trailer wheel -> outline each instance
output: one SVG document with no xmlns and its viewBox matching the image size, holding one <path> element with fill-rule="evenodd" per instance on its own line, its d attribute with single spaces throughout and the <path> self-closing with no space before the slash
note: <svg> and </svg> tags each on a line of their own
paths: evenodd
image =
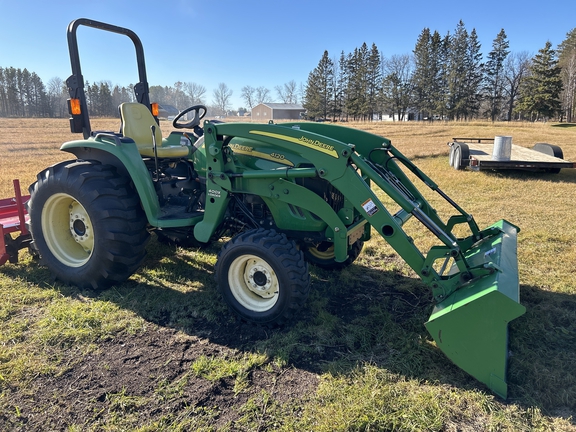
<svg viewBox="0 0 576 432">
<path fill-rule="evenodd" d="M 81 288 L 102 289 L 125 280 L 139 267 L 145 255 L 145 248 L 149 235 L 146 229 L 147 219 L 140 205 L 139 199 L 128 178 L 118 174 L 114 167 L 94 161 L 67 161 L 51 167 L 38 174 L 37 180 L 30 188 L 31 198 L 29 202 L 30 226 L 34 247 L 39 253 L 41 260 L 60 281 L 75 285 Z"/>
<path fill-rule="evenodd" d="M 352 244 L 352 245 L 348 251 L 348 258 L 343 262 L 335 262 L 334 245 L 330 242 L 323 242 L 317 246 L 310 245 L 306 245 L 302 248 L 306 261 L 316 266 L 329 270 L 338 270 L 346 267 L 353 263 L 357 259 L 360 254 L 364 244 L 362 240 L 358 240 Z"/>
<path fill-rule="evenodd" d="M 534 145 L 533 150 L 537 151 L 541 153 L 561 159 L 563 159 L 563 152 L 561 147 L 552 144 L 544 143 L 538 143 Z M 559 168 L 549 168 L 544 171 L 551 173 L 556 174 L 560 173 L 561 169 Z"/>
<path fill-rule="evenodd" d="M 449 156 L 449 165 L 450 167 L 454 167 L 454 149 L 455 151 L 454 145 L 450 145 Z"/>
<path fill-rule="evenodd" d="M 453 162 L 452 166 L 457 170 L 465 169 L 465 167 L 469 165 L 469 158 L 470 160 L 469 152 L 469 148 L 466 144 L 462 143 L 457 143 L 452 146 L 453 150 Z"/>
<path fill-rule="evenodd" d="M 258 229 L 241 233 L 225 244 L 218 255 L 215 271 L 215 276 L 221 293 L 225 301 L 235 314 L 245 321 L 271 326 L 280 325 L 288 321 L 304 303 L 309 293 L 310 279 L 307 263 L 293 241 L 288 240 L 286 236 L 272 230 Z"/>
</svg>

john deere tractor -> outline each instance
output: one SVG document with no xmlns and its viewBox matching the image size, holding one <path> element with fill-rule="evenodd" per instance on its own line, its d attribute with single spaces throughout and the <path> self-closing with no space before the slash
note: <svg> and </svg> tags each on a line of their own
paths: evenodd
<svg viewBox="0 0 576 432">
<path fill-rule="evenodd" d="M 333 270 L 352 264 L 372 234 L 382 236 L 431 289 L 436 304 L 426 326 L 437 346 L 456 364 L 504 398 L 507 393 L 506 374 L 508 323 L 526 312 L 520 303 L 516 250 L 518 228 L 504 219 L 484 229 L 385 138 L 359 130 L 326 124 L 303 122 L 273 124 L 202 122 L 207 107 L 198 104 L 183 111 L 172 121 L 176 131 L 163 138 L 149 92 L 142 45 L 137 35 L 128 29 L 80 18 L 70 24 L 67 33 L 73 74 L 68 79 L 71 132 L 83 134 L 83 139 L 64 143 L 60 149 L 71 154 L 72 158 L 41 171 L 30 188 L 29 214 L 33 243 L 43 261 L 59 281 L 97 290 L 125 281 L 142 264 L 150 231 L 162 239 L 198 248 L 220 238 L 230 238 L 219 252 L 215 269 L 216 280 L 225 303 L 243 320 L 263 325 L 279 325 L 291 319 L 307 298 L 310 282 L 308 263 Z M 139 76 L 135 89 L 136 102 L 120 104 L 120 132 L 91 130 L 76 35 L 80 25 L 128 36 L 135 45 Z M 402 227 L 413 217 L 436 239 L 430 251 L 420 251 Z M 443 221 L 410 178 L 438 193 L 456 213 Z M 466 235 L 458 238 L 452 231 L 461 224 Z"/>
</svg>

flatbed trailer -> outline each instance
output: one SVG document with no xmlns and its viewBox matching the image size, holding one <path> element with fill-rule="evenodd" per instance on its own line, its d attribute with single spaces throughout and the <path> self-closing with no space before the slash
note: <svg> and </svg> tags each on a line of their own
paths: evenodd
<svg viewBox="0 0 576 432">
<path fill-rule="evenodd" d="M 537 171 L 543 171 L 551 173 L 559 173 L 562 168 L 576 168 L 576 163 L 564 160 L 562 149 L 558 146 L 546 143 L 536 143 L 532 149 L 517 145 L 511 144 L 511 152 L 509 160 L 504 160 L 494 157 L 494 138 L 454 138 L 448 144 L 450 148 L 449 164 L 456 169 L 469 169 L 474 171 L 487 170 L 502 170 L 507 169 Z"/>
</svg>

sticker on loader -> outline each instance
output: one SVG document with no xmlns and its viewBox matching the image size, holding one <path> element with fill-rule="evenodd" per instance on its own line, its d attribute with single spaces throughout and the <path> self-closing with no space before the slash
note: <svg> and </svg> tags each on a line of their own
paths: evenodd
<svg viewBox="0 0 576 432">
<path fill-rule="evenodd" d="M 377 213 L 379 209 L 378 208 L 372 200 L 373 199 L 368 199 L 370 200 L 365 201 L 362 205 L 363 208 L 369 216 L 372 216 Z"/>
</svg>

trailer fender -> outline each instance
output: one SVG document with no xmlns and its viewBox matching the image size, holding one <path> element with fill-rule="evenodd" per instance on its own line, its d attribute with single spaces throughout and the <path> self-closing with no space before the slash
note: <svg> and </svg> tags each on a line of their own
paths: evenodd
<svg viewBox="0 0 576 432">
<path fill-rule="evenodd" d="M 451 147 L 449 159 L 452 167 L 457 170 L 465 169 L 469 165 L 470 161 L 470 153 L 468 145 L 464 143 L 454 143 Z"/>
</svg>

